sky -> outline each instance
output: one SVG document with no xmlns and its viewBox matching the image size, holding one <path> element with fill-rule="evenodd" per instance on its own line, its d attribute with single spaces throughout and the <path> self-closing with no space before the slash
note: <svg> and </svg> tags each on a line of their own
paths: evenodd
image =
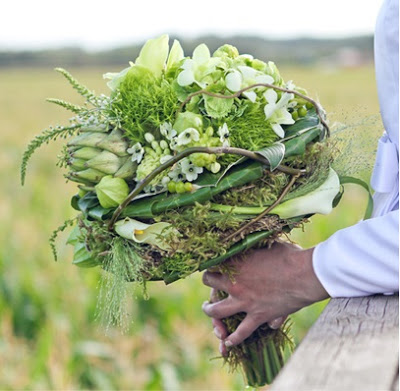
<svg viewBox="0 0 400 391">
<path fill-rule="evenodd" d="M 77 46 L 92 51 L 138 43 L 165 33 L 176 36 L 195 37 L 207 34 L 216 34 L 227 37 L 240 34 L 260 36 L 264 38 L 282 38 L 305 37 L 336 38 L 373 33 L 375 22 L 382 0 L 212 0 L 99 0 L 95 1 L 91 0 L 13 0 L 4 2 L 1 12 L 3 17 L 0 23 L 0 50 L 23 50 Z"/>
</svg>

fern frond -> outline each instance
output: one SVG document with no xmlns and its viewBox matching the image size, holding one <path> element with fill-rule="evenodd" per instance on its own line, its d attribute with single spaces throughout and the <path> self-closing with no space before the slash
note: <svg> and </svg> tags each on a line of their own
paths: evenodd
<svg viewBox="0 0 400 391">
<path fill-rule="evenodd" d="M 49 98 L 45 100 L 48 102 L 53 103 L 62 107 L 76 114 L 82 113 L 81 112 L 86 109 L 79 106 L 75 105 L 71 103 L 60 99 L 53 98 Z"/>
<path fill-rule="evenodd" d="M 59 126 L 55 128 L 50 128 L 45 130 L 40 134 L 35 137 L 29 144 L 23 155 L 20 174 L 21 174 L 21 184 L 24 185 L 27 165 L 29 160 L 33 154 L 41 145 L 50 141 L 53 141 L 62 136 L 64 137 L 71 136 L 78 130 L 83 126 L 79 124 L 67 127 L 63 127 Z"/>
<path fill-rule="evenodd" d="M 92 100 L 96 99 L 96 95 L 85 86 L 78 82 L 69 72 L 62 68 L 55 68 L 55 72 L 56 71 L 60 73 L 68 80 L 71 85 L 77 92 L 88 100 Z"/>
<path fill-rule="evenodd" d="M 49 237 L 50 247 L 51 247 L 55 262 L 58 258 L 57 253 L 55 242 L 60 232 L 61 233 L 62 232 L 67 228 L 74 225 L 77 218 L 73 218 L 75 219 L 71 219 L 64 221 L 64 223 L 55 230 L 53 232 L 50 238 Z"/>
</svg>

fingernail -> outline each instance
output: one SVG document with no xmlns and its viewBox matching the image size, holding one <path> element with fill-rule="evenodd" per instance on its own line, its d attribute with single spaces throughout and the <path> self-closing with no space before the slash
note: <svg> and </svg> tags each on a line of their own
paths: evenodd
<svg viewBox="0 0 400 391">
<path fill-rule="evenodd" d="M 270 328 L 275 330 L 276 329 L 280 328 L 281 322 L 282 324 L 281 318 L 279 318 L 275 320 L 270 322 L 269 324 L 268 322 L 268 325 Z"/>
<path fill-rule="evenodd" d="M 233 344 L 230 340 L 226 340 L 225 342 L 224 340 L 225 347 L 229 348 L 233 346 Z"/>
<path fill-rule="evenodd" d="M 214 334 L 215 334 L 217 338 L 222 339 L 222 336 L 220 332 L 217 328 L 214 328 Z"/>
<path fill-rule="evenodd" d="M 223 348 L 223 346 L 222 342 L 219 346 L 219 351 L 222 356 L 224 353 Z"/>
</svg>

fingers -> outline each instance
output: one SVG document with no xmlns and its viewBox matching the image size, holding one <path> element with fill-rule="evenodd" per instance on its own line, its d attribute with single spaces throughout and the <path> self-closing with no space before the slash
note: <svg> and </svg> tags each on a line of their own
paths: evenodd
<svg viewBox="0 0 400 391">
<path fill-rule="evenodd" d="M 282 316 L 282 317 L 277 318 L 267 323 L 271 329 L 276 329 L 280 328 L 285 321 L 287 317 L 286 316 Z"/>
<path fill-rule="evenodd" d="M 202 308 L 205 313 L 209 316 L 216 319 L 220 319 L 231 316 L 239 312 L 242 312 L 242 309 L 238 301 L 233 299 L 229 296 L 227 298 L 217 302 L 216 303 L 204 302 Z"/>
<path fill-rule="evenodd" d="M 222 340 L 226 338 L 228 335 L 227 329 L 226 328 L 223 322 L 219 319 L 212 318 L 212 322 L 214 329 L 214 333 L 216 336 L 218 338 Z"/>
<path fill-rule="evenodd" d="M 236 345 L 242 342 L 247 338 L 263 323 L 250 316 L 246 316 L 244 320 L 240 323 L 237 329 L 230 335 L 226 338 L 224 342 L 226 347 L 228 348 L 232 346 Z"/>
<path fill-rule="evenodd" d="M 227 291 L 227 287 L 228 289 L 231 284 L 231 282 L 228 277 L 229 276 L 219 273 L 215 273 L 207 271 L 203 273 L 203 277 L 202 278 L 205 285 L 218 290 Z"/>
</svg>

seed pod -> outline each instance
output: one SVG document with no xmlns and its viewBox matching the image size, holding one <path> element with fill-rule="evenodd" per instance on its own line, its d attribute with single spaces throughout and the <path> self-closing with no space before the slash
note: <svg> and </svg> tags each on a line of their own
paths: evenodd
<svg viewBox="0 0 400 391">
<path fill-rule="evenodd" d="M 118 171 L 122 165 L 124 161 L 119 157 L 113 153 L 105 150 L 100 153 L 96 156 L 88 161 L 87 161 L 85 166 L 88 168 L 92 168 L 100 171 L 106 174 L 111 175 Z"/>
<path fill-rule="evenodd" d="M 81 180 L 85 181 L 83 183 L 91 182 L 92 183 L 98 183 L 106 174 L 102 172 L 92 168 L 88 168 L 88 169 L 82 171 L 76 172 L 71 172 L 69 176 L 73 178 L 72 180 L 80 182 Z"/>
<path fill-rule="evenodd" d="M 80 132 L 92 132 L 107 133 L 109 130 L 108 126 L 99 124 L 99 125 L 91 125 L 85 126 L 80 128 Z"/>
<path fill-rule="evenodd" d="M 82 133 L 73 138 L 69 141 L 67 145 L 70 146 L 95 147 L 104 139 L 108 136 L 102 133 Z"/>
<path fill-rule="evenodd" d="M 130 157 L 131 156 L 127 156 L 125 162 L 120 168 L 114 175 L 114 177 L 118 178 L 127 179 L 132 179 L 136 171 L 137 167 L 137 163 L 132 161 Z"/>
<path fill-rule="evenodd" d="M 96 144 L 96 147 L 104 149 L 114 153 L 119 156 L 128 156 L 127 150 L 129 146 L 127 142 L 123 138 L 123 134 L 120 129 L 115 128 L 109 135 Z"/>
<path fill-rule="evenodd" d="M 82 147 L 70 152 L 71 157 L 82 159 L 89 160 L 95 157 L 102 152 L 102 150 L 98 148 L 90 147 Z"/>
</svg>

